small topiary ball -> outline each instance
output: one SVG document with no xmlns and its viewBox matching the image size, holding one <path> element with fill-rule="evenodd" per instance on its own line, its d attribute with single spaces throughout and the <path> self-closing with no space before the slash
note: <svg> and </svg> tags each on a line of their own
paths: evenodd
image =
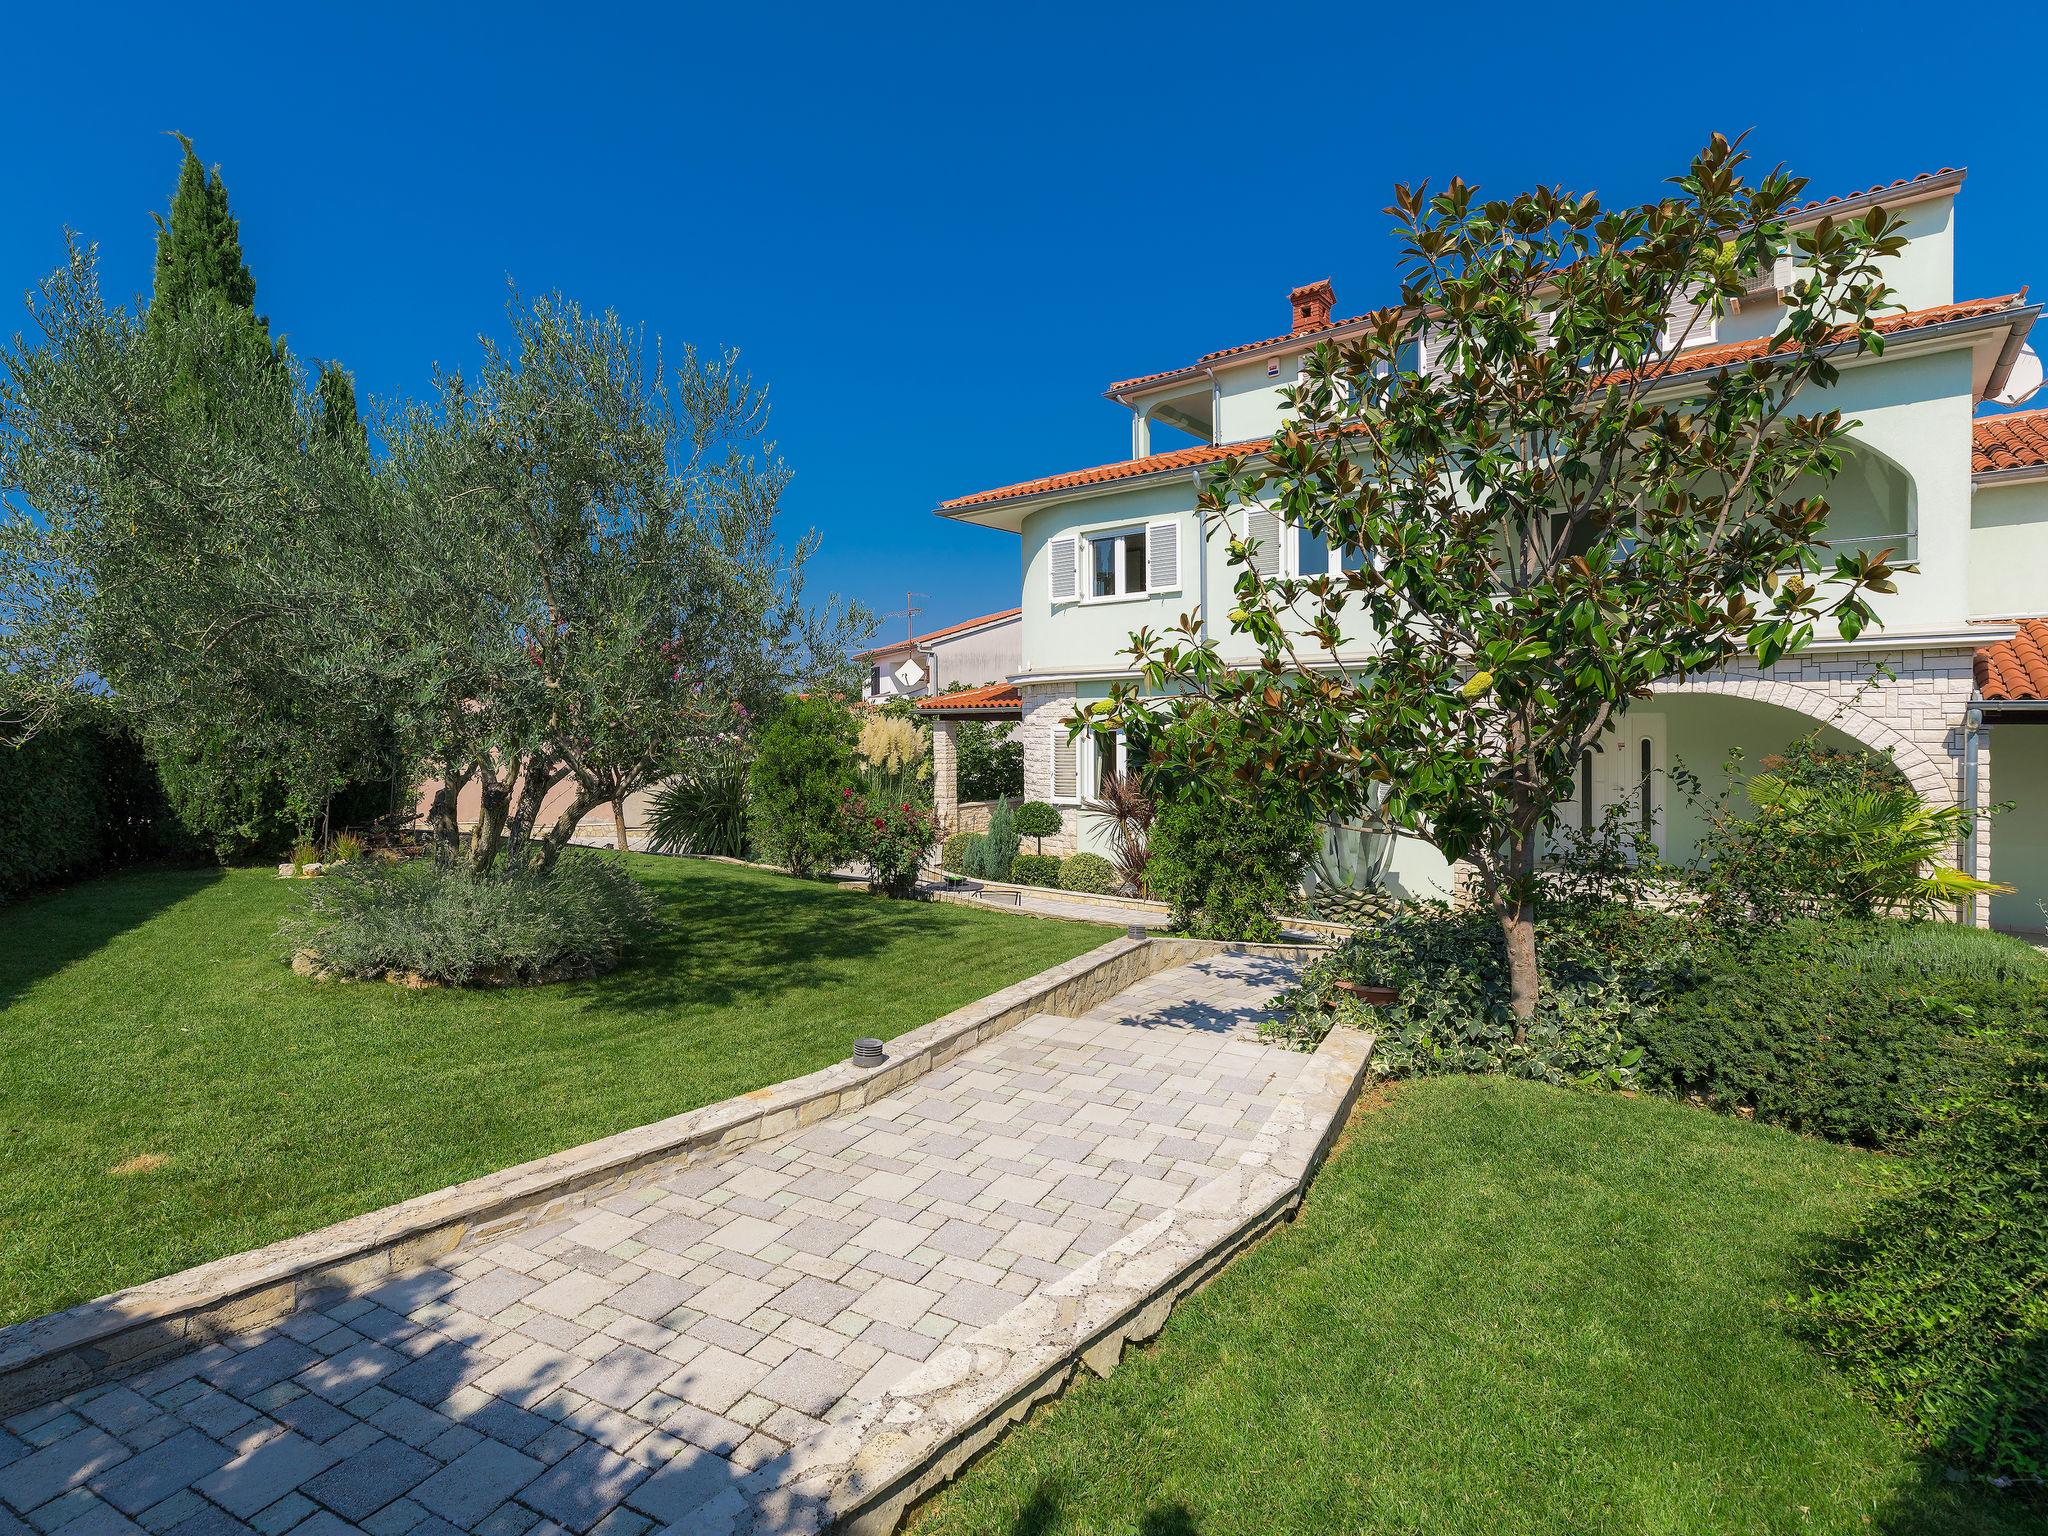
<svg viewBox="0 0 2048 1536">
<path fill-rule="evenodd" d="M 1091 853 L 1081 852 L 1070 855 L 1061 863 L 1059 885 L 1066 890 L 1098 894 L 1114 894 L 1119 882 L 1114 867 L 1105 857 Z"/>
<path fill-rule="evenodd" d="M 1050 804 L 1040 801 L 1027 801 L 1019 807 L 1015 815 L 1015 828 L 1020 835 L 1038 838 L 1058 835 L 1063 825 L 1063 819 L 1059 810 Z"/>
</svg>

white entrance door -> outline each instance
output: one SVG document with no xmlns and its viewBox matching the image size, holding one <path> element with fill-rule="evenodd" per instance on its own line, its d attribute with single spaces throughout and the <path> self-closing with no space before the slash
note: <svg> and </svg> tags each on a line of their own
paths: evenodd
<svg viewBox="0 0 2048 1536">
<path fill-rule="evenodd" d="M 1666 847 L 1665 720 L 1661 714 L 1632 711 L 1623 717 L 1619 727 L 1583 756 L 1572 796 L 1558 808 L 1557 825 L 1561 832 L 1589 833 L 1599 826 L 1610 807 L 1623 806 L 1646 832 L 1661 855 Z"/>
</svg>

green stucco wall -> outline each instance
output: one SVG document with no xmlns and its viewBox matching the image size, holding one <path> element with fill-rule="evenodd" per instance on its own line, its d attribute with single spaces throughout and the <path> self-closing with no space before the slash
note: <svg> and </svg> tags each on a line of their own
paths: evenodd
<svg viewBox="0 0 2048 1536">
<path fill-rule="evenodd" d="M 1992 898 L 1990 915 L 1994 926 L 2037 930 L 2048 924 L 2041 907 L 2048 899 L 2048 719 L 2037 723 L 1992 725 L 1990 733 L 1990 789 L 1993 802 L 2013 801 L 2013 809 L 1992 822 L 1990 877 L 2017 888 L 2012 894 Z"/>
</svg>

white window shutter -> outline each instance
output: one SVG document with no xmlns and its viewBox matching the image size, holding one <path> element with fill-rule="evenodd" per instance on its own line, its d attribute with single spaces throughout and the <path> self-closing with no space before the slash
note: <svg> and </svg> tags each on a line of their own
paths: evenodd
<svg viewBox="0 0 2048 1536">
<path fill-rule="evenodd" d="M 1170 592 L 1179 590 L 1181 583 L 1179 567 L 1179 524 L 1176 519 L 1150 522 L 1146 527 L 1147 587 L 1150 592 Z"/>
<path fill-rule="evenodd" d="M 1674 302 L 1668 315 L 1662 342 L 1666 351 L 1708 343 L 1714 339 L 1714 316 L 1705 307 L 1682 297 Z"/>
<path fill-rule="evenodd" d="M 1257 545 L 1253 559 L 1254 567 L 1263 578 L 1274 579 L 1281 575 L 1284 552 L 1281 520 L 1272 510 L 1256 505 L 1247 508 L 1246 523 L 1246 537 Z"/>
<path fill-rule="evenodd" d="M 1425 325 L 1420 338 L 1420 370 L 1426 375 L 1441 376 L 1446 370 L 1441 356 L 1448 344 L 1450 333 L 1445 327 Z"/>
<path fill-rule="evenodd" d="M 1075 536 L 1057 536 L 1048 542 L 1048 555 L 1051 601 L 1055 603 L 1075 600 L 1078 596 L 1078 542 Z"/>
<path fill-rule="evenodd" d="M 1075 740 L 1071 738 L 1065 725 L 1056 722 L 1049 729 L 1050 735 L 1052 799 L 1057 802 L 1072 802 L 1078 798 L 1078 764 Z"/>
</svg>

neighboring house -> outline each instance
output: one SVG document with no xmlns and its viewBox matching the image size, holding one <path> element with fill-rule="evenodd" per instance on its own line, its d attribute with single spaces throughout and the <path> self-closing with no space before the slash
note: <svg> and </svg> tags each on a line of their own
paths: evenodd
<svg viewBox="0 0 2048 1536">
<path fill-rule="evenodd" d="M 1805 206 L 1798 222 L 1848 216 L 1878 203 L 1901 218 L 1907 245 L 1885 274 L 1904 310 L 1885 317 L 1883 357 L 1841 355 L 1839 382 L 1810 398 L 1856 422 L 1847 469 L 1829 488 L 1831 542 L 1842 548 L 1892 547 L 1919 569 L 1877 602 L 1884 625 L 1851 644 L 1825 639 L 1766 671 L 1745 664 L 1667 687 L 1632 707 L 1602 751 L 1588 755 L 1579 792 L 1559 813 L 1568 825 L 1590 822 L 1611 803 L 1646 804 L 1668 857 L 1684 860 L 1701 832 L 1698 815 L 1670 787 L 1669 766 L 1681 760 L 1716 788 L 1726 750 L 1739 745 L 1751 763 L 1819 725 L 1828 741 L 1888 751 L 1922 796 L 1938 804 L 2018 804 L 1961 852 L 1962 864 L 2020 888 L 1979 907 L 1980 920 L 2038 928 L 2048 885 L 2048 637 L 2048 601 L 2048 411 L 1977 415 L 2006 385 L 2039 310 L 2022 293 L 1958 299 L 1953 286 L 1955 203 L 1964 173 L 1945 170 Z M 1106 395 L 1130 410 L 1131 457 L 951 499 L 938 514 L 1019 535 L 1022 561 L 1021 661 L 1003 687 L 918 706 L 938 722 L 967 709 L 1022 722 L 1027 796 L 1074 808 L 1060 846 L 1103 847 L 1104 818 L 1085 807 L 1110 755 L 1067 740 L 1075 707 L 1133 674 L 1124 651 L 1137 628 L 1167 629 L 1192 610 L 1217 627 L 1232 580 L 1222 539 L 1204 541 L 1194 502 L 1204 474 L 1228 452 L 1259 446 L 1284 415 L 1280 394 L 1316 342 L 1362 332 L 1371 316 L 1334 319 L 1331 284 L 1320 281 L 1289 294 L 1290 331 L 1112 385 Z M 1671 328 L 1681 340 L 1673 393 L 1698 386 L 1703 372 L 1757 355 L 1774 329 L 1792 265 L 1781 261 L 1728 316 Z M 1451 874 L 1436 851 L 1415 840 L 1332 839 L 1354 877 L 1420 896 L 1447 892 Z M 1245 514 L 1275 569 L 1321 568 L 1338 557 L 1257 508 Z M 1154 422 L 1194 437 L 1194 445 L 1154 450 Z M 1255 649 L 1239 636 L 1234 655 L 1250 660 Z M 936 751 L 943 778 L 949 743 Z"/>
<path fill-rule="evenodd" d="M 926 697 L 957 686 L 972 687 L 1006 680 L 1020 668 L 1021 610 L 1015 608 L 967 620 L 866 651 L 856 658 L 869 668 L 862 697 L 871 704 L 897 696 Z"/>
</svg>

